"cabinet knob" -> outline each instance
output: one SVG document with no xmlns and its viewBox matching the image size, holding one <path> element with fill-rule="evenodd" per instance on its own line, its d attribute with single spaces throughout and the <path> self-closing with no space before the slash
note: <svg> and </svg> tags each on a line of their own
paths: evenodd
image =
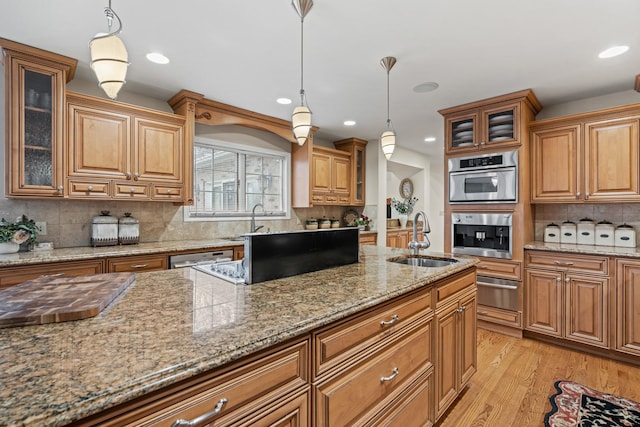
<svg viewBox="0 0 640 427">
<path fill-rule="evenodd" d="M 485 145 L 486 143 L 487 142 L 484 141 L 480 142 L 480 145 Z"/>
<path fill-rule="evenodd" d="M 576 192 L 576 197 L 579 198 L 581 194 L 580 192 Z"/>
<path fill-rule="evenodd" d="M 561 282 L 561 278 L 559 277 L 557 277 L 556 280 L 557 282 Z"/>
<path fill-rule="evenodd" d="M 566 277 L 568 278 L 565 278 L 565 283 L 569 283 L 570 282 L 570 278 Z"/>
<path fill-rule="evenodd" d="M 134 193 L 135 192 L 135 188 L 133 187 L 131 187 L 130 190 L 131 193 Z"/>
<path fill-rule="evenodd" d="M 93 190 L 93 186 L 91 185 L 90 184 L 87 188 L 87 191 L 91 191 Z"/>
<path fill-rule="evenodd" d="M 56 187 L 57 190 L 61 192 L 62 190 L 63 192 L 64 187 L 61 185 L 60 185 Z"/>
<path fill-rule="evenodd" d="M 126 179 L 131 179 L 131 174 L 132 173 L 128 172 L 126 174 Z"/>
<path fill-rule="evenodd" d="M 588 199 L 590 195 L 591 194 L 587 191 L 586 193 L 585 191 L 585 199 Z"/>
<path fill-rule="evenodd" d="M 134 173 L 134 180 L 138 180 L 139 176 L 140 176 L 139 173 L 135 172 L 137 173 Z"/>
<path fill-rule="evenodd" d="M 170 190 L 169 188 L 167 191 L 167 194 L 171 194 L 172 192 L 171 188 Z"/>
</svg>

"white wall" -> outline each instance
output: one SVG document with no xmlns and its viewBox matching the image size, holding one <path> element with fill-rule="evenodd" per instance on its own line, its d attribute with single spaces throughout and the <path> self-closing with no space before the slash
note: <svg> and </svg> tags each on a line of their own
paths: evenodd
<svg viewBox="0 0 640 427">
<path fill-rule="evenodd" d="M 536 116 L 536 120 L 540 120 L 548 118 L 558 117 L 609 108 L 637 103 L 640 103 L 640 94 L 634 90 L 629 90 L 593 97 L 562 103 L 551 106 L 544 106 L 541 112 Z"/>
</svg>

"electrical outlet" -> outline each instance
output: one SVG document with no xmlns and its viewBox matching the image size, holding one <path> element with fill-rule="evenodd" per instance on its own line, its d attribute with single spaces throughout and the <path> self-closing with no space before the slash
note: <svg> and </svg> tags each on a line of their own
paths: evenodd
<svg viewBox="0 0 640 427">
<path fill-rule="evenodd" d="M 36 227 L 38 227 L 40 236 L 41 235 L 46 235 L 47 233 L 47 223 L 43 221 L 40 222 L 36 221 L 35 223 Z"/>
</svg>

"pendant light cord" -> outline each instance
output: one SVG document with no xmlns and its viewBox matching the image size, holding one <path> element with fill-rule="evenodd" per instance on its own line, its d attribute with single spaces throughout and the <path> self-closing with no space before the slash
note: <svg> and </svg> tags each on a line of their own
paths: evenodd
<svg viewBox="0 0 640 427">
<path fill-rule="evenodd" d="M 387 128 L 390 128 L 390 85 L 389 80 L 390 82 L 389 71 L 391 70 L 387 70 Z"/>
<path fill-rule="evenodd" d="M 301 87 L 300 92 L 301 102 L 301 106 L 304 106 L 304 99 L 305 95 L 304 88 L 304 35 L 304 17 L 301 16 L 301 43 L 300 47 L 301 51 L 300 57 L 301 79 Z"/>
</svg>

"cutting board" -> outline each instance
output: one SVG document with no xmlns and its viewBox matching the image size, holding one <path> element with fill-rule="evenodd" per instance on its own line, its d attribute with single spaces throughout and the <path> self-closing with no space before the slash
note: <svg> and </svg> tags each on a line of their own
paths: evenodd
<svg viewBox="0 0 640 427">
<path fill-rule="evenodd" d="M 0 291 L 0 328 L 52 323 L 83 319 L 96 316 L 132 283 L 135 281 L 135 273 L 108 273 L 104 274 L 73 276 L 43 276 Z"/>
</svg>

